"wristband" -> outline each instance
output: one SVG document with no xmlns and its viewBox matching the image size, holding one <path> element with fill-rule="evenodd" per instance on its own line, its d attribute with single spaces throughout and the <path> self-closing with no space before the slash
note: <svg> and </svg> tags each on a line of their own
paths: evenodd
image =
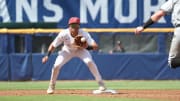
<svg viewBox="0 0 180 101">
<path fill-rule="evenodd" d="M 93 50 L 93 47 L 91 46 L 89 46 L 85 49 L 89 50 Z"/>
<path fill-rule="evenodd" d="M 46 53 L 47 54 L 45 55 L 49 57 L 51 54 L 51 52 L 49 51 Z"/>
<path fill-rule="evenodd" d="M 154 22 L 151 18 L 145 23 L 144 23 L 143 27 L 144 29 L 148 27 L 154 23 Z"/>
</svg>

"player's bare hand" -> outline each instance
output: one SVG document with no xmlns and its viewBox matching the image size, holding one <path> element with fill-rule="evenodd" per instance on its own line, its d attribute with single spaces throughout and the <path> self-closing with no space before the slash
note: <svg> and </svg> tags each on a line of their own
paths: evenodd
<svg viewBox="0 0 180 101">
<path fill-rule="evenodd" d="M 139 35 L 144 29 L 142 26 L 138 26 L 135 30 L 134 34 L 135 32 L 135 35 Z"/>
<path fill-rule="evenodd" d="M 42 62 L 43 64 L 47 62 L 48 60 L 48 56 L 44 56 L 42 59 Z"/>
</svg>

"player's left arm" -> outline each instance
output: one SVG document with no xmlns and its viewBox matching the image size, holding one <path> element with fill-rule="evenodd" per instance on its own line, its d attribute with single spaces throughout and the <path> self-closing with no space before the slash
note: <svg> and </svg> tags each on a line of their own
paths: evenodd
<svg viewBox="0 0 180 101">
<path fill-rule="evenodd" d="M 88 43 L 88 47 L 85 49 L 90 50 L 97 50 L 98 49 L 98 45 L 95 41 L 90 35 L 87 31 L 86 35 L 87 43 Z"/>
</svg>

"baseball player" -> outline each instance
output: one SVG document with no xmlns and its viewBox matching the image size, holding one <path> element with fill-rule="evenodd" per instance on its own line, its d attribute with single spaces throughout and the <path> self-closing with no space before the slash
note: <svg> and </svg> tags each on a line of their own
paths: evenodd
<svg viewBox="0 0 180 101">
<path fill-rule="evenodd" d="M 168 62 L 170 66 L 170 67 L 176 69 L 174 68 L 180 67 L 180 0 L 169 0 L 165 2 L 160 8 L 160 10 L 153 14 L 147 22 L 142 26 L 140 26 L 135 29 L 135 33 L 136 35 L 140 34 L 143 30 L 159 20 L 161 17 L 166 15 L 167 14 L 171 13 L 172 15 L 172 19 L 171 19 L 173 24 L 175 28 L 174 31 L 174 35 L 172 40 L 170 49 L 169 53 Z"/>
<path fill-rule="evenodd" d="M 80 29 L 80 19 L 77 17 L 72 17 L 69 19 L 68 26 L 70 26 L 66 29 L 61 31 L 55 39 L 49 46 L 47 55 L 42 58 L 42 63 L 43 63 L 47 62 L 48 58 L 53 51 L 58 45 L 63 44 L 62 50 L 60 50 L 56 59 L 54 65 L 52 69 L 51 80 L 50 78 L 49 88 L 47 89 L 47 93 L 49 94 L 53 94 L 55 89 L 56 81 L 60 70 L 62 66 L 72 58 L 75 57 L 79 57 L 89 68 L 89 69 L 95 78 L 99 85 L 99 89 L 98 90 L 102 91 L 106 90 L 106 88 L 99 72 L 97 67 L 92 58 L 88 50 L 95 50 L 99 47 L 98 46 L 94 40 L 92 38 L 89 33 L 84 31 Z M 78 37 L 77 36 L 79 36 L 83 37 L 83 39 Z M 76 41 L 82 42 L 83 43 L 77 43 Z M 77 39 L 75 38 L 77 37 Z M 78 45 L 79 44 L 81 45 Z"/>
</svg>

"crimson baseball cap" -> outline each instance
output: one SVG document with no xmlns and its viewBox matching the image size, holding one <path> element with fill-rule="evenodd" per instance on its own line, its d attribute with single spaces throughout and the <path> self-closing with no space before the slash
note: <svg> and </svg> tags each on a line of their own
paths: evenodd
<svg viewBox="0 0 180 101">
<path fill-rule="evenodd" d="M 70 25 L 71 24 L 80 24 L 80 19 L 77 17 L 71 17 L 69 20 L 68 24 Z"/>
</svg>

